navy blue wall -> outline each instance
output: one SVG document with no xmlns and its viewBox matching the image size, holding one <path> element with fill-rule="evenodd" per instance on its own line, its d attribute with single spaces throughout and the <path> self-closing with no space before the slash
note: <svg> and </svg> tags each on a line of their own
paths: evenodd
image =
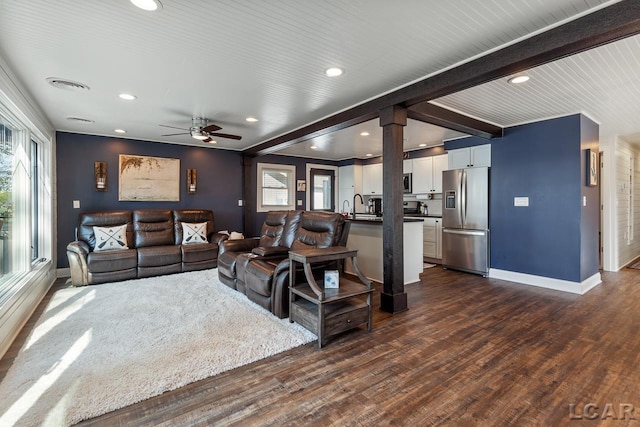
<svg viewBox="0 0 640 427">
<path fill-rule="evenodd" d="M 580 166 L 580 119 L 578 115 L 564 118 L 530 124 L 507 129 L 503 138 L 492 142 L 492 162 L 490 195 L 491 267 L 499 269 L 572 281 L 580 281 L 580 197 L 581 193 Z M 529 207 L 514 207 L 514 197 L 529 196 Z"/>
<path fill-rule="evenodd" d="M 490 204 L 491 268 L 576 282 L 580 282 L 598 272 L 598 208 L 597 187 L 586 187 L 586 148 L 598 148 L 598 125 L 583 116 L 574 115 L 566 117 L 509 128 L 505 129 L 504 137 L 491 141 Z M 489 142 L 479 138 L 471 137 L 448 142 L 444 145 L 447 150 Z M 529 207 L 514 207 L 514 197 L 529 197 Z M 582 207 L 582 195 L 587 195 L 588 202 L 586 207 Z"/>
<path fill-rule="evenodd" d="M 149 208 L 192 208 L 213 209 L 215 216 L 216 229 L 242 230 L 243 208 L 238 206 L 238 200 L 243 199 L 242 166 L 242 155 L 237 152 L 215 149 L 167 144 L 145 141 L 58 132 L 56 145 L 57 191 L 58 268 L 67 268 L 66 245 L 73 240 L 78 213 L 85 211 Z M 180 158 L 180 202 L 118 202 L 118 154 L 127 154 L 173 158 Z M 106 161 L 108 166 L 107 178 L 108 184 L 108 192 L 96 192 L 94 178 L 94 161 Z M 192 195 L 186 193 L 186 168 L 197 168 L 197 193 Z M 73 200 L 80 200 L 80 209 L 73 209 Z"/>
</svg>

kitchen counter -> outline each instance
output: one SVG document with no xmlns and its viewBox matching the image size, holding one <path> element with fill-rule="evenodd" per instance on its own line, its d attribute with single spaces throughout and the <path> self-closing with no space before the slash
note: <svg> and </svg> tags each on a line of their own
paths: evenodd
<svg viewBox="0 0 640 427">
<path fill-rule="evenodd" d="M 426 215 L 420 214 L 404 214 L 402 215 L 406 218 L 442 218 L 442 215 L 440 214 L 430 214 Z"/>
<path fill-rule="evenodd" d="M 374 219 L 368 218 L 357 218 L 357 214 L 355 219 L 349 219 L 349 221 L 356 223 L 363 223 L 382 224 L 383 220 L 382 217 L 378 217 Z M 404 217 L 402 221 L 406 223 L 415 222 L 421 222 L 424 220 L 423 219 L 416 217 Z"/>
<path fill-rule="evenodd" d="M 382 217 L 374 219 L 360 219 L 350 220 L 351 225 L 347 243 L 348 249 L 358 249 L 357 260 L 360 271 L 369 279 L 382 283 L 383 279 L 383 236 Z M 404 218 L 403 225 L 403 255 L 404 285 L 420 281 L 419 275 L 423 270 L 423 218 Z M 346 263 L 345 268 L 348 273 L 353 273 L 350 263 Z"/>
</svg>

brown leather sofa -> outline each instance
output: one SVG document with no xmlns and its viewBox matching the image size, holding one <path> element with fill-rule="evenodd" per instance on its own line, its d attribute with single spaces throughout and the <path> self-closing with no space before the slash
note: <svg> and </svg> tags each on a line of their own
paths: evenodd
<svg viewBox="0 0 640 427">
<path fill-rule="evenodd" d="M 140 209 L 142 210 L 124 211 L 85 212 L 79 215 L 77 230 L 77 240 L 67 245 L 67 252 L 73 286 L 79 286 L 213 268 L 217 267 L 219 243 L 227 239 L 227 235 L 214 232 L 214 215 L 212 210 L 178 210 Z M 94 227 L 115 227 L 126 225 L 126 249 L 96 251 L 96 239 Z M 206 223 L 206 231 L 207 243 L 183 244 L 183 223 L 191 224 Z"/>
<path fill-rule="evenodd" d="M 260 237 L 247 239 L 221 241 L 218 259 L 218 272 L 220 281 L 246 295 L 249 299 L 267 309 L 280 318 L 288 317 L 289 302 L 288 284 L 289 270 L 288 253 L 290 249 L 319 248 L 334 246 L 346 246 L 350 223 L 341 214 L 317 211 L 270 211 L 267 215 L 261 228 Z M 330 266 L 316 266 L 318 272 Z M 330 268 L 337 268 L 333 263 Z"/>
</svg>

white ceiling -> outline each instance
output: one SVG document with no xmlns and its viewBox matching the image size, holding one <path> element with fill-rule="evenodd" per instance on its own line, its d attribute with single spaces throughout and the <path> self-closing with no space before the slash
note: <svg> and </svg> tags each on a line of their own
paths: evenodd
<svg viewBox="0 0 640 427">
<path fill-rule="evenodd" d="M 136 8 L 127 0 L 1 0 L 0 5 L 0 53 L 38 103 L 57 130 L 120 137 L 113 129 L 127 129 L 127 138 L 191 145 L 206 145 L 187 136 L 162 137 L 172 131 L 159 124 L 188 128 L 193 116 L 206 117 L 223 128 L 220 132 L 243 135 L 242 141 L 219 139 L 214 147 L 237 150 L 245 149 L 518 40 L 616 1 L 580 0 L 448 0 L 325 0 L 248 1 L 162 0 L 163 10 L 149 13 Z M 532 70 L 530 83 L 515 87 L 503 79 L 436 100 L 437 104 L 504 127 L 582 111 L 601 124 L 601 139 L 617 134 L 631 141 L 640 141 L 640 86 L 636 75 L 640 64 L 640 38 L 633 37 Z M 288 148 L 281 153 L 332 159 L 341 159 L 381 153 L 381 133 L 376 120 Z M 407 127 L 405 149 L 414 149 L 421 143 L 436 145 L 462 134 L 411 120 Z M 84 83 L 91 88 L 87 91 L 62 90 L 47 84 L 46 77 L 56 77 Z M 345 74 L 336 78 L 325 77 L 324 70 L 332 66 L 344 67 Z M 137 95 L 136 101 L 123 101 L 116 96 L 123 91 Z M 68 117 L 87 118 L 95 123 L 71 122 Z M 372 134 L 367 139 L 358 135 L 365 128 Z M 245 122 L 247 116 L 258 117 L 258 123 Z"/>
</svg>

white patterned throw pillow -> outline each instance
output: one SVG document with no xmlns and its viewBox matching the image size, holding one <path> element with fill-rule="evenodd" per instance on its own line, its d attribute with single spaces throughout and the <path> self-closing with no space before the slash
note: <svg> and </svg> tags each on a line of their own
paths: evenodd
<svg viewBox="0 0 640 427">
<path fill-rule="evenodd" d="M 117 226 L 105 227 L 93 226 L 96 242 L 94 252 L 113 250 L 117 250 L 128 249 L 126 238 L 126 224 Z"/>
<path fill-rule="evenodd" d="M 183 234 L 183 239 L 182 244 L 197 244 L 208 243 L 207 236 L 207 223 L 188 223 L 182 222 Z"/>
</svg>

